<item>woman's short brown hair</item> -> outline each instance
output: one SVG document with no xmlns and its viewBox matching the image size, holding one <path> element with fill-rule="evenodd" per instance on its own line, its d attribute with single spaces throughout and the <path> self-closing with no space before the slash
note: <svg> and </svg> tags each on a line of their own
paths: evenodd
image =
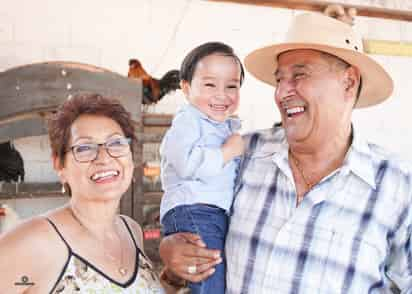
<svg viewBox="0 0 412 294">
<path fill-rule="evenodd" d="M 104 97 L 98 94 L 90 94 L 88 95 L 79 95 L 65 101 L 50 118 L 48 121 L 48 128 L 49 138 L 52 154 L 55 158 L 59 159 L 60 163 L 64 166 L 64 158 L 68 148 L 68 144 L 70 137 L 70 129 L 74 121 L 82 114 L 90 114 L 108 117 L 117 122 L 126 136 L 132 139 L 132 151 L 133 149 L 133 143 L 136 141 L 135 130 L 131 116 L 117 99 Z"/>
</svg>

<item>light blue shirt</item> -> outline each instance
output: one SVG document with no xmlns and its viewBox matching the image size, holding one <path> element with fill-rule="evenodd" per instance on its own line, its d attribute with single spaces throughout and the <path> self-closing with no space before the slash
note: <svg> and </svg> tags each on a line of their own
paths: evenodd
<svg viewBox="0 0 412 294">
<path fill-rule="evenodd" d="M 235 196 L 229 230 L 226 238 L 227 276 L 227 294 L 267 293 L 292 294 L 412 293 L 412 165 L 392 155 L 376 145 L 365 142 L 355 131 L 352 144 L 341 167 L 315 185 L 305 196 L 300 204 L 296 207 L 296 188 L 288 160 L 288 145 L 283 127 L 276 127 L 269 130 L 255 132 L 245 137 L 246 149 L 235 190 Z"/>
<path fill-rule="evenodd" d="M 221 148 L 226 139 L 240 128 L 240 120 L 231 118 L 223 122 L 213 121 L 193 106 L 189 104 L 184 106 L 176 115 L 160 146 L 161 164 L 161 180 L 164 193 L 161 204 L 160 211 L 161 220 L 170 209 L 180 205 L 189 205 L 199 203 L 214 205 L 229 211 L 233 197 L 234 184 L 239 160 L 235 159 L 225 164 Z"/>
</svg>

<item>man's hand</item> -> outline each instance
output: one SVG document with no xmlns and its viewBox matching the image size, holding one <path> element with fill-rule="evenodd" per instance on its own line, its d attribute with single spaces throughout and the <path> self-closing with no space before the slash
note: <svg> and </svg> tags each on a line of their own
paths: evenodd
<svg viewBox="0 0 412 294">
<path fill-rule="evenodd" d="M 239 134 L 233 134 L 228 138 L 222 146 L 222 150 L 224 161 L 224 163 L 226 163 L 234 158 L 238 156 L 240 156 L 244 153 L 245 145 L 241 135 Z"/>
<path fill-rule="evenodd" d="M 177 233 L 164 238 L 161 242 L 159 250 L 160 252 L 160 256 L 167 268 L 180 277 L 191 282 L 198 282 L 204 280 L 215 272 L 214 266 L 222 262 L 219 250 L 213 250 L 205 248 L 205 245 L 198 235 L 189 233 Z M 191 274 L 188 273 L 188 268 L 196 265 L 196 272 Z"/>
</svg>

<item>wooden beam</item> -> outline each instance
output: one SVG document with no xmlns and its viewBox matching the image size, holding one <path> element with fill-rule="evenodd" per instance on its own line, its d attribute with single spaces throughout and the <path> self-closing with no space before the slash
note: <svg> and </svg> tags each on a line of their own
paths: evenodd
<svg viewBox="0 0 412 294">
<path fill-rule="evenodd" d="M 171 114 L 157 114 L 147 113 L 143 113 L 143 125 L 146 126 L 163 126 L 170 127 L 173 117 L 173 115 Z"/>
<path fill-rule="evenodd" d="M 64 197 L 68 197 L 61 193 L 61 184 L 56 182 L 50 183 L 10 183 L 0 182 L 0 199 L 11 199 L 32 198 L 53 197 L 57 197 L 59 198 Z"/>
<path fill-rule="evenodd" d="M 372 54 L 382 55 L 397 56 L 401 56 L 412 57 L 412 42 L 399 42 L 395 41 L 377 40 L 363 40 L 364 49 L 365 53 Z"/>
<path fill-rule="evenodd" d="M 163 192 L 145 192 L 144 195 L 144 205 L 159 205 L 162 197 L 163 196 Z"/>
<path fill-rule="evenodd" d="M 0 182 L 0 200 L 5 199 L 37 198 L 50 197 L 69 197 L 61 193 L 61 184 L 58 182 L 37 183 L 33 182 L 8 183 L 4 182 Z M 142 186 L 144 191 L 142 199 L 143 202 L 153 202 L 153 199 L 160 199 L 163 193 L 160 186 L 160 182 L 156 182 L 155 184 L 150 183 L 146 182 L 142 182 Z M 132 208 L 130 205 L 130 209 Z"/>
<path fill-rule="evenodd" d="M 400 20 L 407 21 L 412 21 L 412 11 L 408 10 L 399 10 L 373 6 L 359 5 L 353 5 L 349 3 L 342 3 L 342 1 L 330 1 L 308 0 L 205 0 L 212 2 L 222 2 L 251 5 L 272 7 L 277 8 L 284 8 L 291 9 L 315 11 L 322 12 L 328 5 L 333 4 L 339 4 L 345 7 L 352 7 L 357 9 L 357 15 L 362 16 L 380 18 Z"/>
<path fill-rule="evenodd" d="M 45 120 L 39 117 L 35 119 L 35 117 L 30 119 L 19 121 L 15 121 L 2 125 L 0 122 L 0 143 L 21 138 L 32 136 L 38 136 L 42 135 L 47 134 L 47 126 Z"/>
<path fill-rule="evenodd" d="M 161 133 L 138 133 L 137 136 L 137 140 L 144 143 L 159 143 L 162 141 L 165 132 Z"/>
</svg>

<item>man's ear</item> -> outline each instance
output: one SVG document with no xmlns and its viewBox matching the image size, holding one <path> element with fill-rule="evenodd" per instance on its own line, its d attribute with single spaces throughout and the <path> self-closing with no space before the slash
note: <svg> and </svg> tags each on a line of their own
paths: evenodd
<svg viewBox="0 0 412 294">
<path fill-rule="evenodd" d="M 189 94 L 190 87 L 190 83 L 189 82 L 185 80 L 181 80 L 180 83 L 180 85 L 181 89 L 185 96 L 188 96 Z"/>
<path fill-rule="evenodd" d="M 345 71 L 344 81 L 345 91 L 346 96 L 350 98 L 354 97 L 356 99 L 357 97 L 358 89 L 360 85 L 360 73 L 358 69 L 356 67 L 350 66 Z"/>
</svg>

